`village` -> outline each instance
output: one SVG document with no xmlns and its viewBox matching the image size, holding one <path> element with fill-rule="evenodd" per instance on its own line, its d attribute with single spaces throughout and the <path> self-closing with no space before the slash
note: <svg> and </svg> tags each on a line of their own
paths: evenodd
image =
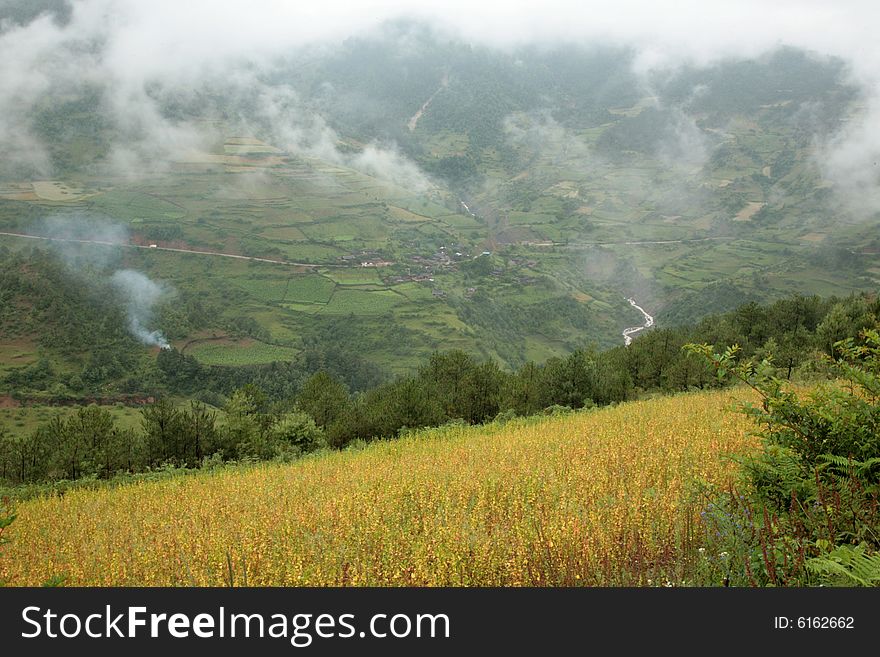
<svg viewBox="0 0 880 657">
<path fill-rule="evenodd" d="M 388 255 L 376 250 L 363 249 L 355 253 L 339 256 L 338 261 L 352 267 L 377 268 L 392 270 L 380 277 L 385 285 L 392 286 L 411 283 L 431 284 L 433 297 L 437 299 L 447 298 L 448 292 L 435 284 L 439 276 L 459 271 L 465 266 L 482 258 L 490 258 L 485 267 L 468 268 L 468 278 L 487 277 L 497 280 L 507 278 L 508 282 L 523 286 L 534 285 L 542 279 L 538 276 L 523 274 L 523 270 L 537 273 L 539 261 L 522 257 L 514 257 L 507 259 L 504 266 L 500 266 L 498 262 L 491 260 L 493 253 L 487 249 L 475 254 L 464 245 L 454 243 L 449 245 L 442 245 L 429 255 L 414 254 L 408 256 L 404 262 L 396 262 L 388 259 Z M 477 285 L 470 285 L 464 288 L 463 295 L 465 299 L 472 299 L 478 291 Z"/>
</svg>

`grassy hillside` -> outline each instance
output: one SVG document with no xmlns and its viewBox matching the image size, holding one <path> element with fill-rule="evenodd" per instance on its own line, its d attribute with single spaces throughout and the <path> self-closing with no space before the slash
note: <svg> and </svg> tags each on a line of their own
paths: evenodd
<svg viewBox="0 0 880 657">
<path fill-rule="evenodd" d="M 635 585 L 688 580 L 702 544 L 701 507 L 693 486 L 700 480 L 722 485 L 733 475 L 733 465 L 722 456 L 755 448 L 755 440 L 747 436 L 748 419 L 727 409 L 745 391 L 693 394 L 624 404 L 602 410 L 476 427 L 452 426 L 373 444 L 361 450 L 330 453 L 288 464 L 262 465 L 88 491 L 22 502 L 0 560 L 0 580 L 13 585 L 39 584 L 54 575 L 71 585 L 224 585 L 368 585 Z"/>
</svg>

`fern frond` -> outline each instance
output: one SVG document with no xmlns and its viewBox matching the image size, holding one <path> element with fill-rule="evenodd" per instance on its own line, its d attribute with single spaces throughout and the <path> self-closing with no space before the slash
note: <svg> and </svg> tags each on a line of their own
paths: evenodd
<svg viewBox="0 0 880 657">
<path fill-rule="evenodd" d="M 824 454 L 819 456 L 819 460 L 826 464 L 836 471 L 845 473 L 852 470 L 861 476 L 867 475 L 874 469 L 880 469 L 880 457 L 875 457 L 862 461 L 857 461 L 850 458 L 832 454 Z"/>
<path fill-rule="evenodd" d="M 842 545 L 829 552 L 825 556 L 808 559 L 805 566 L 811 571 L 820 575 L 837 575 L 855 583 L 860 586 L 871 587 L 880 586 L 880 553 L 866 554 L 866 545 L 863 543 L 857 546 Z"/>
</svg>

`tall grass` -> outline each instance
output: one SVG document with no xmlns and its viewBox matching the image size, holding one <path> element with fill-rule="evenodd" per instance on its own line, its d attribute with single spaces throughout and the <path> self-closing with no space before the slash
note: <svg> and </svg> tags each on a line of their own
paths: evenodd
<svg viewBox="0 0 880 657">
<path fill-rule="evenodd" d="M 722 455 L 754 448 L 754 440 L 746 436 L 748 418 L 728 411 L 734 392 L 685 395 L 626 404 L 596 411 L 479 427 L 450 426 L 368 446 L 362 450 L 324 454 L 289 465 L 271 464 L 96 490 L 74 490 L 62 496 L 22 502 L 0 561 L 0 580 L 13 585 L 35 585 L 60 575 L 68 585 L 507 585 L 641 585 L 686 577 L 700 542 L 699 508 L 688 501 L 692 482 L 700 480 L 727 486 L 736 469 Z"/>
</svg>

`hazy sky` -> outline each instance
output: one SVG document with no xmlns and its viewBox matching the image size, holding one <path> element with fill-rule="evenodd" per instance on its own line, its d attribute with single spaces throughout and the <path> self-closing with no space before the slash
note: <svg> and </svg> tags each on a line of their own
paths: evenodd
<svg viewBox="0 0 880 657">
<path fill-rule="evenodd" d="M 490 2 L 467 0 L 423 0 L 419 2 L 384 0 L 304 2 L 285 0 L 77 0 L 72 25 L 53 34 L 46 25 L 31 31 L 31 47 L 50 47 L 75 34 L 106 37 L 115 61 L 108 62 L 113 68 L 135 74 L 183 65 L 219 61 L 227 57 L 272 55 L 306 42 L 341 39 L 396 17 L 424 18 L 473 42 L 506 46 L 520 43 L 605 40 L 639 45 L 649 62 L 668 63 L 686 57 L 701 60 L 731 54 L 751 55 L 784 43 L 845 57 L 856 63 L 860 72 L 871 75 L 877 67 L 880 48 L 875 29 L 880 22 L 880 4 L 868 1 L 760 0 L 654 2 L 629 0 L 564 2 L 559 0 Z"/>
<path fill-rule="evenodd" d="M 876 25 L 880 24 L 880 11 L 876 2 L 761 0 L 654 2 L 625 0 L 564 2 L 557 0 L 517 2 L 480 2 L 457 0 L 412 2 L 382 1 L 348 2 L 341 0 L 307 2 L 276 0 L 221 1 L 213 0 L 153 0 L 149 2 L 129 0 L 84 0 L 82 14 L 86 22 L 104 19 L 108 12 L 118 12 L 119 48 L 129 54 L 154 45 L 171 46 L 172 53 L 187 53 L 197 58 L 213 58 L 219 53 L 271 52 L 305 41 L 341 38 L 398 16 L 431 19 L 472 41 L 502 45 L 530 42 L 579 41 L 600 39 L 637 44 L 655 51 L 660 56 L 707 58 L 732 53 L 753 54 L 781 43 L 809 48 L 877 65 Z"/>
</svg>

